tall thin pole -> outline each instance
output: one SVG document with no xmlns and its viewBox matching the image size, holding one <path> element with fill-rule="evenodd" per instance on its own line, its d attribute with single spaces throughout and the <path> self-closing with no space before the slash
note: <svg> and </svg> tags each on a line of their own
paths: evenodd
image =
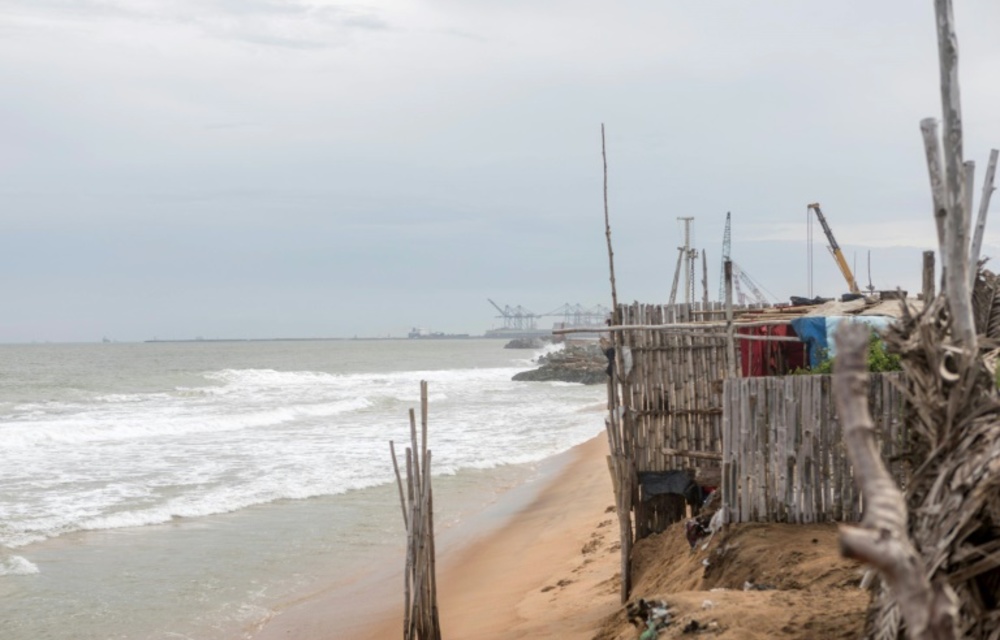
<svg viewBox="0 0 1000 640">
<path fill-rule="evenodd" d="M 608 174 L 606 154 L 605 131 L 603 122 L 601 128 L 602 153 L 603 169 L 603 194 L 605 227 L 609 261 L 610 281 L 613 307 L 612 316 L 612 324 L 618 324 L 619 314 L 616 287 L 610 225 L 609 218 L 608 195 Z"/>
<path fill-rule="evenodd" d="M 969 355 L 977 354 L 977 340 L 971 308 L 969 265 L 969 230 L 965 220 L 964 195 L 967 171 L 963 159 L 963 131 L 958 73 L 958 48 L 951 0 L 935 0 L 940 70 L 942 109 L 942 140 L 944 167 L 944 193 L 947 215 L 945 222 L 945 268 L 946 289 L 953 325 L 953 337 Z"/>
<path fill-rule="evenodd" d="M 807 225 L 807 293 L 809 299 L 813 297 L 813 235 L 813 219 L 811 210 L 807 207 L 806 211 Z"/>
<path fill-rule="evenodd" d="M 683 254 L 684 260 L 685 303 L 691 303 L 693 296 L 693 275 L 691 263 L 690 225 L 694 218 L 692 217 L 678 217 L 677 219 L 683 221 L 685 225 Z"/>
<path fill-rule="evenodd" d="M 731 260 L 727 260 L 724 265 L 724 272 L 726 295 L 725 305 L 726 319 L 727 372 L 729 377 L 733 378 L 737 377 L 737 371 L 733 317 L 733 264 Z"/>
<path fill-rule="evenodd" d="M 992 148 L 990 155 L 979 205 L 977 220 L 973 236 L 970 258 L 971 284 L 974 285 L 978 272 L 978 266 L 985 228 L 989 205 L 992 193 L 995 189 L 994 182 L 999 151 Z"/>
<path fill-rule="evenodd" d="M 703 298 L 703 310 L 708 310 L 709 300 L 708 282 L 707 263 L 707 256 L 704 250 L 702 252 L 702 269 L 703 273 L 702 276 Z"/>
</svg>

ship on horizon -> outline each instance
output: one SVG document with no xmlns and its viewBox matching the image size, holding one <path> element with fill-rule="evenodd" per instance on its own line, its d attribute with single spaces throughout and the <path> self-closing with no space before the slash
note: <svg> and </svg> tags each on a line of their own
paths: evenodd
<svg viewBox="0 0 1000 640">
<path fill-rule="evenodd" d="M 450 334 L 442 332 L 434 332 L 427 329 L 414 327 L 410 331 L 407 336 L 410 339 L 457 339 L 470 338 L 470 334 Z"/>
</svg>

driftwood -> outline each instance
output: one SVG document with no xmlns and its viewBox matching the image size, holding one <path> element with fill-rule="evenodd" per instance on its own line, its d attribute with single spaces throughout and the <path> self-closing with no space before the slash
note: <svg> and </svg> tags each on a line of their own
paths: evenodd
<svg viewBox="0 0 1000 640">
<path fill-rule="evenodd" d="M 921 133 L 923 137 L 933 204 L 933 212 L 937 233 L 939 246 L 945 246 L 945 220 L 947 216 L 947 205 L 944 197 L 943 174 L 940 143 L 937 121 L 933 118 L 926 118 L 920 122 Z M 942 268 L 946 268 L 946 264 L 942 262 Z"/>
<path fill-rule="evenodd" d="M 841 548 L 844 555 L 864 562 L 878 569 L 884 577 L 907 625 L 911 638 L 925 640 L 951 640 L 957 637 L 955 623 L 957 608 L 954 592 L 946 584 L 938 583 L 931 585 L 922 562 L 908 535 L 908 513 L 904 498 L 877 453 L 873 423 L 868 408 L 868 379 L 866 355 L 870 332 L 868 326 L 844 323 L 836 336 L 838 352 L 834 389 L 839 414 L 843 425 L 845 442 L 855 475 L 856 482 L 867 506 L 860 526 L 840 525 Z"/>
<path fill-rule="evenodd" d="M 942 252 L 946 269 L 946 291 L 952 312 L 953 336 L 969 357 L 976 352 L 976 336 L 972 320 L 969 263 L 969 241 L 964 192 L 967 172 L 963 157 L 962 120 L 958 73 L 958 49 L 951 0 L 935 0 L 943 119 L 942 143 L 944 166 L 944 205 L 947 212 Z"/>
</svg>

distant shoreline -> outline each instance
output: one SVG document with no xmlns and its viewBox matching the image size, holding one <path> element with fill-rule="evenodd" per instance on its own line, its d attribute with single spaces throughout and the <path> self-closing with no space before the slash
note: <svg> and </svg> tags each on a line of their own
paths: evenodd
<svg viewBox="0 0 1000 640">
<path fill-rule="evenodd" d="M 176 339 L 152 339 L 143 341 L 143 343 L 211 343 L 247 342 L 275 342 L 298 341 L 360 341 L 393 340 L 418 342 L 425 341 L 484 339 L 499 340 L 510 339 L 506 336 L 468 335 L 457 335 L 455 336 L 441 336 L 414 338 L 399 336 L 373 337 L 321 337 L 299 338 L 198 338 Z"/>
</svg>

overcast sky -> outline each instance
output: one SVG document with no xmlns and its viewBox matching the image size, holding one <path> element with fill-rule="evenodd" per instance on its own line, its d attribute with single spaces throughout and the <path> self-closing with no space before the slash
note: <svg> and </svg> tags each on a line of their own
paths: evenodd
<svg viewBox="0 0 1000 640">
<path fill-rule="evenodd" d="M 486 298 L 543 313 L 564 304 L 610 304 L 603 220 L 600 124 L 607 126 L 611 220 L 620 300 L 665 303 L 682 234 L 678 216 L 695 216 L 695 245 L 708 251 L 711 293 L 717 295 L 724 214 L 733 214 L 733 259 L 778 298 L 806 294 L 806 203 L 819 201 L 863 286 L 869 249 L 875 287 L 919 289 L 920 251 L 936 246 L 918 121 L 941 114 L 932 0 L 805 2 L 800 0 L 667 2 L 388 0 L 347 4 L 311 0 L 0 0 L 0 342 L 126 340 L 204 336 L 240 338 L 403 335 L 413 326 L 477 334 L 499 323 Z M 1000 4 L 994 0 L 956 0 L 967 158 L 978 161 L 977 193 L 991 146 L 1000 146 Z M 815 293 L 836 296 L 847 288 L 815 227 Z M 1000 220 L 987 227 L 986 253 L 1000 256 Z"/>
</svg>

